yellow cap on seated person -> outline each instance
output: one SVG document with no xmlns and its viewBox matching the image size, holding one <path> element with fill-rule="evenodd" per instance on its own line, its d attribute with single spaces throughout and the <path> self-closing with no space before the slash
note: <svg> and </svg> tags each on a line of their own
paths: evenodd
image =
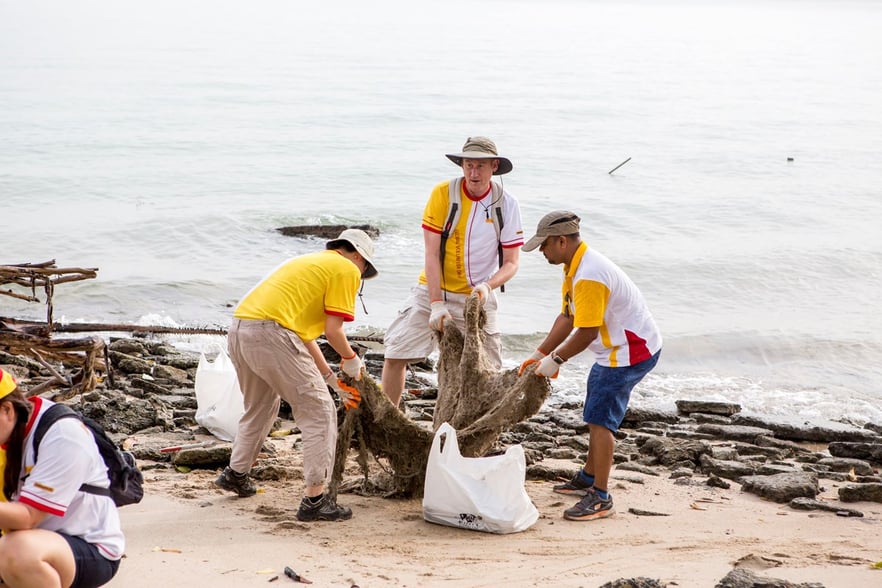
<svg viewBox="0 0 882 588">
<path fill-rule="evenodd" d="M 0 399 L 4 398 L 17 388 L 17 385 L 11 374 L 0 368 Z"/>
</svg>

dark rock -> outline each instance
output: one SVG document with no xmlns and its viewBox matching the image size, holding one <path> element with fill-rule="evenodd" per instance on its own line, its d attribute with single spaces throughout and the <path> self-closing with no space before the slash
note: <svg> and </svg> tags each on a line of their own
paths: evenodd
<svg viewBox="0 0 882 588">
<path fill-rule="evenodd" d="M 703 472 L 710 474 L 715 474 L 720 477 L 735 480 L 740 477 L 750 475 L 756 473 L 756 466 L 739 461 L 725 460 L 718 460 L 713 458 L 708 455 L 702 455 L 700 459 L 700 465 Z"/>
<path fill-rule="evenodd" d="M 844 502 L 859 502 L 863 501 L 878 502 L 882 502 L 882 483 L 871 483 L 865 484 L 850 485 L 839 488 L 839 499 Z"/>
<path fill-rule="evenodd" d="M 587 433 L 589 429 L 588 424 L 581 419 L 581 413 L 578 417 L 566 412 L 550 412 L 549 417 L 550 421 L 562 428 L 571 430 L 578 434 Z"/>
<path fill-rule="evenodd" d="M 123 373 L 128 374 L 152 374 L 153 363 L 147 360 L 118 352 L 111 351 L 109 354 L 114 367 Z"/>
<path fill-rule="evenodd" d="M 713 440 L 714 436 L 709 434 L 701 433 L 685 430 L 670 430 L 666 433 L 668 437 L 698 441 L 705 440 Z"/>
<path fill-rule="evenodd" d="M 778 449 L 786 452 L 786 457 L 791 457 L 795 455 L 812 453 L 811 449 L 802 446 L 792 441 L 777 438 L 769 436 L 760 436 L 753 442 L 758 446 Z"/>
<path fill-rule="evenodd" d="M 880 436 L 871 431 L 832 421 L 825 421 L 821 424 L 814 424 L 795 418 L 778 417 L 774 420 L 752 416 L 738 415 L 732 420 L 736 424 L 761 427 L 772 430 L 775 437 L 795 441 L 808 441 L 828 443 L 835 441 L 870 442 L 878 442 Z"/>
<path fill-rule="evenodd" d="M 736 568 L 727 574 L 714 588 L 824 588 L 823 584 L 815 583 L 803 583 L 795 584 L 785 580 L 771 578 L 759 576 L 747 569 L 743 568 Z"/>
<path fill-rule="evenodd" d="M 573 435 L 559 438 L 558 439 L 558 445 L 567 446 L 577 450 L 578 451 L 588 451 L 590 443 L 588 438 L 581 435 Z"/>
<path fill-rule="evenodd" d="M 832 512 L 840 516 L 862 517 L 865 515 L 860 511 L 846 508 L 839 505 L 831 504 L 821 501 L 802 497 L 791 499 L 789 506 L 797 510 L 818 510 Z"/>
<path fill-rule="evenodd" d="M 363 224 L 361 225 L 300 225 L 288 226 L 276 228 L 276 231 L 286 236 L 293 237 L 316 237 L 323 240 L 333 240 L 337 238 L 343 230 L 352 228 L 362 230 L 369 235 L 372 239 L 376 239 L 379 235 L 379 229 L 370 225 Z"/>
<path fill-rule="evenodd" d="M 734 446 L 726 445 L 716 445 L 712 446 L 710 456 L 715 459 L 724 460 L 736 460 L 738 456 L 738 451 Z"/>
<path fill-rule="evenodd" d="M 675 412 L 632 407 L 628 406 L 623 422 L 623 426 L 627 425 L 632 425 L 644 422 L 660 422 L 670 424 L 678 422 L 679 417 Z"/>
<path fill-rule="evenodd" d="M 154 395 L 164 395 L 172 393 L 169 388 L 159 385 L 154 381 L 145 379 L 141 377 L 132 377 L 129 383 L 132 387 Z"/>
<path fill-rule="evenodd" d="M 794 498 L 801 497 L 814 498 L 819 493 L 818 478 L 814 473 L 806 472 L 799 472 L 795 473 L 785 473 L 766 476 L 743 476 L 737 480 L 742 486 L 742 490 L 749 492 L 770 500 L 781 503 L 788 502 Z"/>
<path fill-rule="evenodd" d="M 576 466 L 566 468 L 560 467 L 554 467 L 544 464 L 529 466 L 525 474 L 528 479 L 538 480 L 555 481 L 563 482 L 572 479 L 578 469 Z"/>
<path fill-rule="evenodd" d="M 184 370 L 195 370 L 198 366 L 199 359 L 197 356 L 185 355 L 178 355 L 176 356 L 168 357 L 163 359 L 163 363 L 172 367 Z"/>
<path fill-rule="evenodd" d="M 634 508 L 629 508 L 628 511 L 630 513 L 639 516 L 670 516 L 670 513 L 663 513 Z"/>
<path fill-rule="evenodd" d="M 706 486 L 724 489 L 729 489 L 732 485 L 714 474 L 711 474 L 706 481 Z"/>
<path fill-rule="evenodd" d="M 222 465 L 228 465 L 230 459 L 232 448 L 231 444 L 225 443 L 208 447 L 200 448 L 186 449 L 173 453 L 171 460 L 175 466 L 184 466 L 192 468 L 199 468 L 212 469 Z"/>
<path fill-rule="evenodd" d="M 696 412 L 689 413 L 689 417 L 702 424 L 706 423 L 724 425 L 733 424 L 730 417 L 721 415 Z"/>
<path fill-rule="evenodd" d="M 675 403 L 679 412 L 684 414 L 699 413 L 706 413 L 726 416 L 730 416 L 740 412 L 741 406 L 735 403 L 693 400 L 678 400 Z"/>
<path fill-rule="evenodd" d="M 197 407 L 196 399 L 191 396 L 183 396 L 168 394 L 162 395 L 153 395 L 153 399 L 163 403 L 173 409 L 196 409 Z"/>
<path fill-rule="evenodd" d="M 637 577 L 639 578 L 625 579 L 618 579 L 603 585 L 599 588 L 664 588 L 666 585 L 657 580 L 644 577 Z"/>
<path fill-rule="evenodd" d="M 792 465 L 780 464 L 763 464 L 756 471 L 757 475 L 772 475 L 784 473 L 790 473 L 802 471 Z"/>
<path fill-rule="evenodd" d="M 773 434 L 771 430 L 757 427 L 730 425 L 720 425 L 707 423 L 699 426 L 697 430 L 700 433 L 710 434 L 723 439 L 735 440 L 752 443 L 760 436 Z"/>
<path fill-rule="evenodd" d="M 832 457 L 822 459 L 817 462 L 818 465 L 826 468 L 832 471 L 839 472 L 848 472 L 853 471 L 858 475 L 873 475 L 873 468 L 865 461 L 858 459 Z"/>
<path fill-rule="evenodd" d="M 702 455 L 709 453 L 711 447 L 703 441 L 693 441 L 656 437 L 652 437 L 640 446 L 641 453 L 656 457 L 661 464 L 668 465 L 685 461 L 690 461 L 697 464 Z"/>
<path fill-rule="evenodd" d="M 80 406 L 74 403 L 74 407 L 80 409 L 82 413 L 100 423 L 110 435 L 117 434 L 128 435 L 157 425 L 164 426 L 172 421 L 172 415 L 170 409 L 161 409 L 157 410 L 157 406 L 149 400 L 136 398 L 114 391 L 110 391 Z"/>
<path fill-rule="evenodd" d="M 109 350 L 132 356 L 144 356 L 148 354 L 147 347 L 140 341 L 132 339 L 119 339 L 111 342 L 109 346 L 108 345 Z"/>
<path fill-rule="evenodd" d="M 628 462 L 616 465 L 616 470 L 630 471 L 634 471 L 648 475 L 655 476 L 661 475 L 654 469 L 650 467 Z"/>
<path fill-rule="evenodd" d="M 575 450 L 568 447 L 562 448 L 553 448 L 549 449 L 544 452 L 545 457 L 549 459 L 577 459 L 581 455 Z"/>
<path fill-rule="evenodd" d="M 850 442 L 834 442 L 829 444 L 828 449 L 832 456 L 837 457 L 860 459 L 871 461 L 878 463 L 882 463 L 882 443 Z"/>
</svg>

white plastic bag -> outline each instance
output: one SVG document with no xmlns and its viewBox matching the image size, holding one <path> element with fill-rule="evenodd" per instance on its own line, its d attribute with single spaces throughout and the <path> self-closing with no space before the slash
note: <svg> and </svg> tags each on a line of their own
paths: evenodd
<svg viewBox="0 0 882 588">
<path fill-rule="evenodd" d="M 219 439 L 226 441 L 233 441 L 237 433 L 239 420 L 244 413 L 244 404 L 235 369 L 226 351 L 219 346 L 219 352 L 214 361 L 209 361 L 202 351 L 195 378 L 195 390 L 197 402 L 196 421 Z"/>
<path fill-rule="evenodd" d="M 539 513 L 524 489 L 526 467 L 523 449 L 520 445 L 510 446 L 504 455 L 474 458 L 463 457 L 459 450 L 455 428 L 445 422 L 437 429 L 429 454 L 425 482 L 423 505 L 423 518 L 430 522 L 468 529 L 503 534 L 524 531 L 537 521 Z M 445 437 L 443 450 L 440 445 L 442 436 Z"/>
</svg>

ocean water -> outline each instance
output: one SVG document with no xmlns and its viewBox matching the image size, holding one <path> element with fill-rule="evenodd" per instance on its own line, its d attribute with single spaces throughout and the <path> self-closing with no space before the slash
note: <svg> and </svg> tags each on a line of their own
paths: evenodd
<svg viewBox="0 0 882 588">
<path fill-rule="evenodd" d="M 378 2 L 331 1 L 308 6 L 282 0 L 172 2 L 0 0 L 0 264 L 56 260 L 59 267 L 99 267 L 98 278 L 57 287 L 54 313 L 58 320 L 226 327 L 237 299 L 282 259 L 324 247 L 321 241 L 283 237 L 274 228 L 303 223 L 369 223 L 380 228 L 376 259 L 381 276 L 370 282 L 352 333 L 382 333 L 414 284 L 422 264 L 421 210 L 433 185 L 458 173 L 442 154 L 459 149 L 468 135 L 489 135 L 516 167 L 503 183 L 520 201 L 527 234 L 547 211 L 566 207 L 582 215 L 585 240 L 623 267 L 643 290 L 666 339 L 661 362 L 633 395 L 635 404 L 670 408 L 675 400 L 699 398 L 739 402 L 747 413 L 882 423 L 882 165 L 882 36 L 882 3 L 869 1 L 583 1 L 569 0 Z M 536 252 L 522 254 L 520 271 L 501 296 L 506 364 L 515 365 L 535 347 L 558 311 L 560 271 Z M 554 383 L 554 399 L 581 399 L 590 358 L 577 357 Z M 0 296 L 0 316 L 44 318 L 45 307 Z M 205 338 L 177 340 L 198 349 Z"/>
</svg>

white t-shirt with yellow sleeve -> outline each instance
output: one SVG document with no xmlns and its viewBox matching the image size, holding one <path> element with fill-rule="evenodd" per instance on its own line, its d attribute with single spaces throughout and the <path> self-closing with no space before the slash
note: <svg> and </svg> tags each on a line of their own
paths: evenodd
<svg viewBox="0 0 882 588">
<path fill-rule="evenodd" d="M 492 189 L 477 199 L 468 194 L 463 187 L 461 191 L 461 214 L 458 222 L 447 241 L 441 287 L 450 292 L 468 294 L 477 285 L 488 280 L 499 269 L 497 235 L 492 216 L 495 205 Z M 451 181 L 446 181 L 435 186 L 425 207 L 422 222 L 422 229 L 441 234 L 449 216 L 449 192 Z M 504 189 L 502 195 L 503 226 L 499 236 L 499 241 L 503 248 L 513 248 L 522 246 L 524 242 L 522 224 L 517 200 Z M 422 285 L 427 283 L 425 269 L 418 280 Z"/>
</svg>

